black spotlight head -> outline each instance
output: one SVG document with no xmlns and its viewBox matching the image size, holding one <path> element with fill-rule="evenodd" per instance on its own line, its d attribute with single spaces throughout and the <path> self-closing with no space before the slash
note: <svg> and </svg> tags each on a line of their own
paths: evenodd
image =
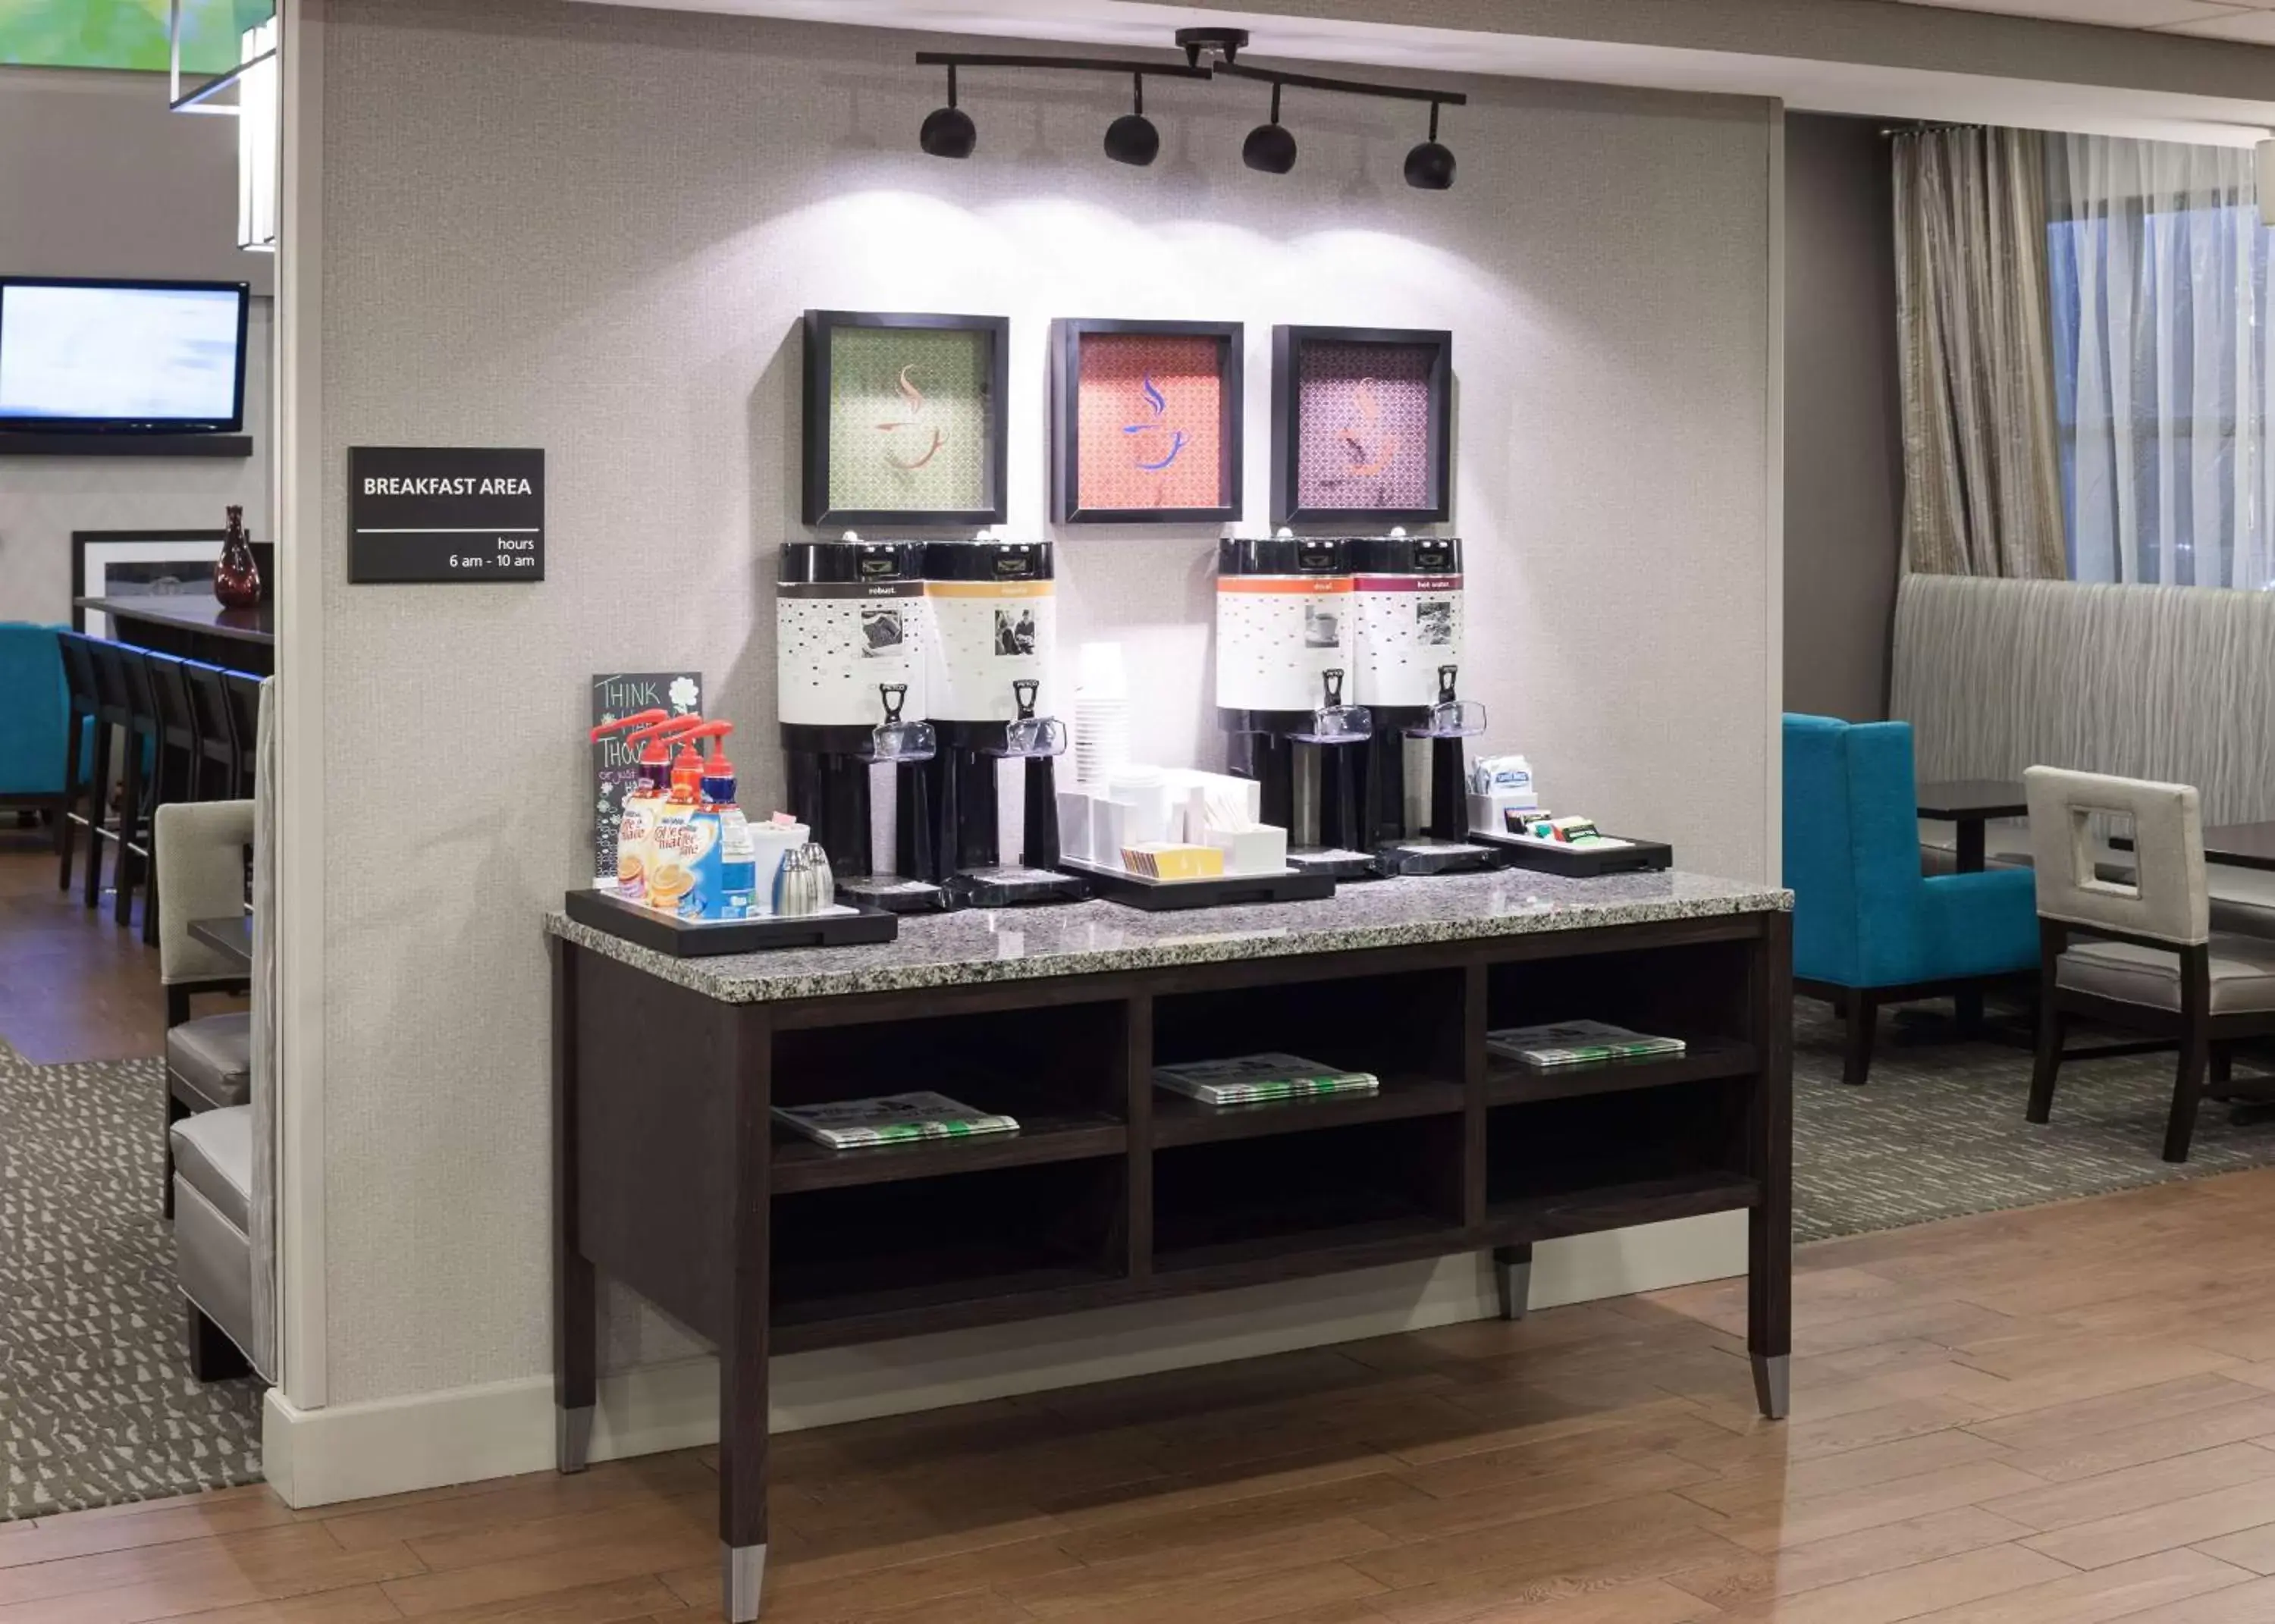
<svg viewBox="0 0 2275 1624">
<path fill-rule="evenodd" d="M 976 147 L 976 128 L 970 116 L 956 107 L 938 108 L 926 117 L 920 130 L 920 147 L 926 154 L 940 158 L 968 159 Z"/>
<path fill-rule="evenodd" d="M 1455 158 L 1448 147 L 1434 140 L 1417 144 L 1407 155 L 1403 167 L 1404 178 L 1409 185 L 1419 189 L 1441 191 L 1449 189 L 1453 183 L 1455 170 Z"/>
<path fill-rule="evenodd" d="M 1433 100 L 1431 103 L 1428 138 L 1410 149 L 1404 161 L 1403 173 L 1407 185 L 1417 189 L 1444 191 L 1452 186 L 1456 163 L 1451 150 L 1438 140 L 1440 104 Z"/>
<path fill-rule="evenodd" d="M 1241 159 L 1251 170 L 1272 174 L 1287 174 L 1293 169 L 1296 156 L 1296 143 L 1291 133 L 1278 123 L 1266 123 L 1251 131 L 1243 142 Z"/>
<path fill-rule="evenodd" d="M 1140 113 L 1134 112 L 1119 117 L 1108 126 L 1104 138 L 1104 149 L 1107 156 L 1116 162 L 1139 167 L 1151 165 L 1158 155 L 1160 141 L 1157 128 Z"/>
<path fill-rule="evenodd" d="M 1274 81 L 1270 117 L 1266 123 L 1252 130 L 1244 140 L 1242 155 L 1243 163 L 1251 170 L 1274 174 L 1286 174 L 1291 170 L 1296 157 L 1296 144 L 1291 133 L 1280 124 L 1281 84 Z"/>
</svg>

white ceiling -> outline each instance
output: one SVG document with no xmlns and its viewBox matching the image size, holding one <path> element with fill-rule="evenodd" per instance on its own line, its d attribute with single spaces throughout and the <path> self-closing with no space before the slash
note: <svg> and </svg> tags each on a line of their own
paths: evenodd
<svg viewBox="0 0 2275 1624">
<path fill-rule="evenodd" d="M 1908 4 L 2063 20 L 2074 23 L 2177 34 L 2275 46 L 2275 0 L 1904 0 Z"/>
<path fill-rule="evenodd" d="M 1933 121 L 1996 123 L 2024 127 L 2233 146 L 2249 145 L 2275 132 L 2275 73 L 2264 99 L 2226 97 L 1719 50 L 1467 30 L 1441 26 L 1251 13 L 1218 0 L 1190 5 L 1167 0 L 593 0 L 668 9 L 775 17 L 809 21 L 1159 51 L 1176 26 L 1206 23 L 1249 26 L 1258 58 L 1361 64 L 1425 72 L 1521 77 L 1776 98 L 1794 110 Z M 2026 8 L 2121 26 L 2194 11 L 2231 13 L 2275 25 L 2275 0 L 2247 5 L 2201 0 L 1913 0 L 1916 3 L 2012 11 Z M 2233 26 L 2233 16 L 2181 26 Z"/>
</svg>

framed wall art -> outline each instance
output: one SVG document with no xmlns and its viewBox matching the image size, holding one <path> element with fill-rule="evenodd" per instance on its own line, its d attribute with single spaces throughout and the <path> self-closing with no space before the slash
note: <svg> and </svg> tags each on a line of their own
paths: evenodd
<svg viewBox="0 0 2275 1624">
<path fill-rule="evenodd" d="M 1005 519 L 1008 317 L 810 311 L 805 313 L 804 519 L 812 525 L 983 525 Z"/>
<path fill-rule="evenodd" d="M 1061 523 L 1221 523 L 1242 517 L 1243 330 L 1241 323 L 1062 319 L 1053 322 L 1051 359 L 1052 476 L 1054 518 Z"/>
<path fill-rule="evenodd" d="M 1274 334 L 1273 427 L 1273 523 L 1402 524 L 1445 522 L 1450 516 L 1451 334 L 1442 330 L 1277 326 Z"/>
<path fill-rule="evenodd" d="M 74 629 L 98 638 L 110 635 L 107 615 L 79 606 L 79 598 L 117 599 L 155 596 L 212 599 L 214 567 L 220 558 L 226 533 L 222 530 L 152 530 L 78 531 L 72 533 L 71 583 Z M 267 559 L 263 560 L 263 579 L 271 579 Z"/>
</svg>

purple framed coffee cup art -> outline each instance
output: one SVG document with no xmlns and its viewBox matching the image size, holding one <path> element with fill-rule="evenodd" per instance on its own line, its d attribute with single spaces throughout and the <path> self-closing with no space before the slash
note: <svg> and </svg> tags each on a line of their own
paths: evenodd
<svg viewBox="0 0 2275 1624">
<path fill-rule="evenodd" d="M 1273 397 L 1273 523 L 1428 524 L 1450 518 L 1451 334 L 1443 330 L 1354 329 L 1283 325 L 1274 328 Z"/>
</svg>

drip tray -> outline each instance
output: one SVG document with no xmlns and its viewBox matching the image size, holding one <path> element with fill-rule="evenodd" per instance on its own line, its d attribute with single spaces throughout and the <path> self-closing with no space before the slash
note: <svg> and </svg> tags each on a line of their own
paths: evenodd
<svg viewBox="0 0 2275 1624">
<path fill-rule="evenodd" d="M 1338 848 L 1291 848 L 1287 856 L 1288 865 L 1300 873 L 1324 876 L 1336 880 L 1378 878 L 1380 872 L 1373 853 Z"/>
<path fill-rule="evenodd" d="M 1483 846 L 1463 842 L 1444 842 L 1424 838 L 1387 842 L 1378 848 L 1375 861 L 1378 872 L 1387 876 L 1412 876 L 1485 871 L 1501 866 L 1497 853 Z"/>
<path fill-rule="evenodd" d="M 888 874 L 839 879 L 836 885 L 838 900 L 855 906 L 877 910 L 894 914 L 910 914 L 946 910 L 949 900 L 939 885 L 902 876 Z"/>
<path fill-rule="evenodd" d="M 955 872 L 942 883 L 949 908 L 1001 908 L 1085 901 L 1090 896 L 1089 888 L 1078 876 L 1013 864 Z"/>
</svg>

